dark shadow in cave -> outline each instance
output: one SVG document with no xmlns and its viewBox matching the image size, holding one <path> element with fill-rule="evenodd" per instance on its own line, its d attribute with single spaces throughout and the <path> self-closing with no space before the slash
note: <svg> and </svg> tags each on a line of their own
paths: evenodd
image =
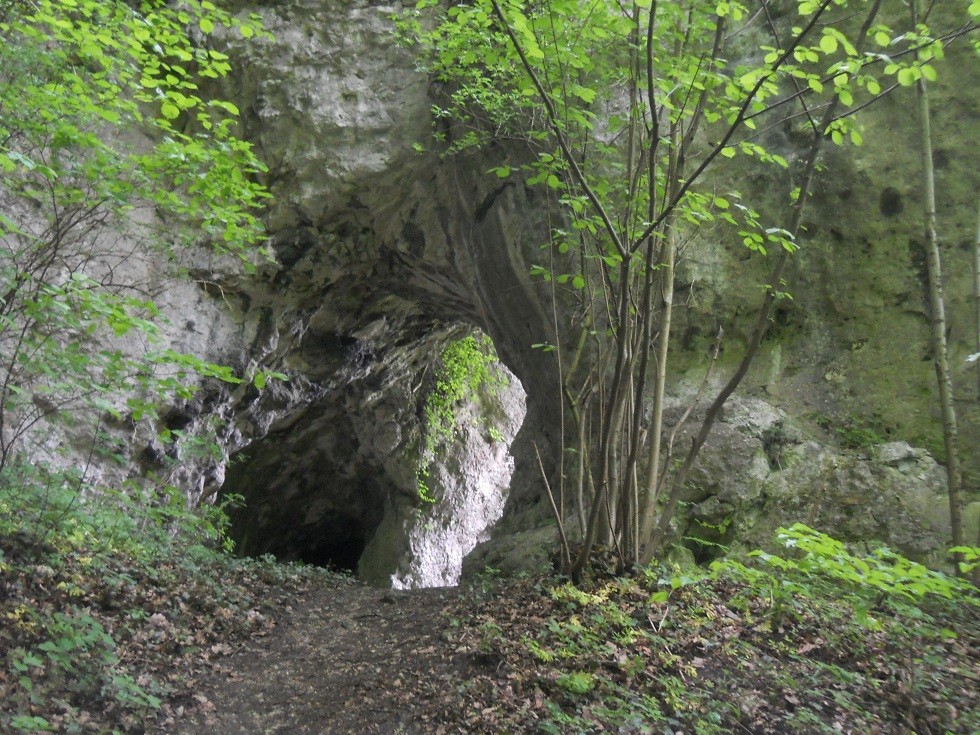
<svg viewBox="0 0 980 735">
<path fill-rule="evenodd" d="M 318 443 L 328 436 L 332 447 L 341 446 L 352 455 L 349 436 L 344 435 L 344 423 L 333 421 L 334 435 L 329 435 L 323 426 L 315 430 L 287 431 L 269 436 L 251 445 L 243 455 L 233 459 L 221 491 L 222 498 L 235 494 L 245 498 L 229 514 L 231 524 L 230 533 L 238 556 L 257 557 L 270 554 L 282 561 L 295 561 L 356 574 L 359 559 L 383 518 L 385 495 L 380 477 L 369 467 L 362 465 L 354 476 L 341 474 L 333 463 L 316 453 L 324 450 Z"/>
</svg>

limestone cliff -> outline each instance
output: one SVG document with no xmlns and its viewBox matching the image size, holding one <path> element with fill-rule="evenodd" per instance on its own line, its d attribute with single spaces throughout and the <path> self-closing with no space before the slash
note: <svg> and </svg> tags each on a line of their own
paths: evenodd
<svg viewBox="0 0 980 735">
<path fill-rule="evenodd" d="M 542 520 L 547 517 L 532 441 L 552 460 L 559 436 L 556 372 L 552 355 L 531 346 L 555 341 L 549 292 L 529 275 L 547 231 L 543 193 L 486 175 L 488 168 L 521 153 L 501 147 L 455 157 L 416 152 L 414 144 L 429 139 L 434 88 L 396 41 L 391 17 L 402 5 L 371 0 L 239 2 L 241 12 L 258 12 L 275 40 L 222 39 L 237 71 L 223 92 L 241 108 L 244 133 L 270 168 L 267 183 L 274 197 L 266 218 L 273 258 L 254 279 L 213 257 L 189 265 L 193 283 L 175 283 L 164 295 L 171 344 L 243 370 L 259 365 L 288 375 L 263 390 L 209 386 L 163 417 L 170 429 L 216 424 L 222 456 L 186 463 L 177 479 L 195 501 L 239 493 L 247 503 L 234 517 L 242 550 L 356 567 L 367 577 L 404 586 L 454 583 L 463 557 L 504 512 L 497 534 L 512 534 L 495 549 L 544 563 Z M 829 154 L 835 176 L 819 178 L 805 240 L 789 288 L 796 298 L 783 306 L 744 389 L 766 400 L 736 404 L 719 428 L 696 475 L 678 533 L 728 544 L 732 529 L 760 544 L 768 520 L 820 520 L 842 531 L 902 544 L 895 516 L 940 503 L 938 469 L 903 443 L 857 459 L 827 447 L 838 439 L 830 425 L 868 426 L 880 441 L 906 441 L 936 449 L 938 427 L 928 355 L 928 325 L 917 246 L 915 162 L 898 98 L 869 113 L 870 145 L 849 159 L 838 150 Z M 760 292 L 752 286 L 768 266 L 737 248 L 697 241 L 683 253 L 673 392 L 679 405 L 703 373 L 708 347 L 720 322 L 729 336 L 717 370 L 722 375 L 737 357 Z M 976 482 L 977 395 L 963 358 L 972 350 L 968 273 L 977 166 L 969 142 L 977 136 L 977 99 L 946 86 L 946 106 L 937 105 L 937 156 L 949 261 L 953 348 L 972 483 Z M 426 428 L 421 414 L 443 351 L 451 341 L 477 329 L 489 335 L 512 378 L 505 395 L 474 397 L 456 444 L 437 464 L 441 500 L 431 509 L 419 501 L 416 474 Z M 921 556 L 938 551 L 944 531 L 942 515 L 920 521 L 929 527 L 905 549 Z M 798 499 L 842 486 L 848 520 Z M 148 434 L 136 448 L 143 471 L 153 471 L 167 450 Z M 855 495 L 878 492 L 901 496 L 885 516 Z M 764 195 L 790 188 L 791 182 L 756 179 L 745 184 Z M 521 533 L 536 540 L 536 557 L 510 544 Z M 498 439 L 477 428 L 493 414 Z"/>
</svg>

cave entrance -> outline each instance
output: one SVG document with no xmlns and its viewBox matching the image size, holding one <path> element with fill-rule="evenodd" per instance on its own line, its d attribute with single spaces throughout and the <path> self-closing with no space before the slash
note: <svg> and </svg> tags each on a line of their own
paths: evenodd
<svg viewBox="0 0 980 735">
<path fill-rule="evenodd" d="M 221 493 L 226 498 L 236 495 L 242 497 L 230 513 L 231 535 L 239 555 L 256 557 L 271 554 L 283 561 L 293 561 L 356 573 L 359 560 L 382 520 L 387 493 L 383 474 L 364 459 L 352 427 L 331 406 L 318 406 L 314 418 L 269 434 L 232 458 Z"/>
<path fill-rule="evenodd" d="M 303 563 L 335 570 L 356 573 L 359 560 L 367 543 L 363 537 L 347 536 L 340 538 L 332 537 L 326 537 L 317 544 L 300 550 L 300 556 L 298 560 Z"/>
<path fill-rule="evenodd" d="M 274 557 L 354 572 L 367 582 L 410 588 L 458 584 L 463 559 L 503 514 L 515 462 L 509 450 L 526 414 L 525 392 L 518 379 L 484 346 L 488 340 L 464 325 L 450 325 L 422 334 L 396 330 L 385 320 L 360 332 L 373 337 L 352 342 L 342 370 L 343 380 L 335 380 L 316 401 L 287 416 L 282 413 L 266 435 L 240 452 L 227 471 L 222 493 L 240 495 L 245 501 L 231 513 L 231 536 L 240 555 Z M 424 431 L 426 402 L 440 384 L 439 370 L 449 364 L 462 395 L 440 387 L 452 404 L 446 411 L 452 414 L 451 438 L 428 447 Z M 433 504 L 419 503 L 419 475 L 423 468 Z"/>
<path fill-rule="evenodd" d="M 359 559 L 381 520 L 382 512 L 380 505 L 376 509 L 361 508 L 361 513 L 349 513 L 336 509 L 326 511 L 322 517 L 307 523 L 309 509 L 301 503 L 284 503 L 277 509 L 273 509 L 250 488 L 245 488 L 236 473 L 230 473 L 225 485 L 229 492 L 238 492 L 246 497 L 246 502 L 230 513 L 231 528 L 230 535 L 235 542 L 236 553 L 241 556 L 258 557 L 269 554 L 284 562 L 299 562 L 342 572 L 357 573 Z"/>
</svg>

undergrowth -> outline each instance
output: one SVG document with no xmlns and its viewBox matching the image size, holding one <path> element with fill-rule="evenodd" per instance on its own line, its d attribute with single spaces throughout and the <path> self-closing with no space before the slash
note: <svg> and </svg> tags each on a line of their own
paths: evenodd
<svg viewBox="0 0 980 735">
<path fill-rule="evenodd" d="M 456 642 L 485 664 L 485 673 L 462 686 L 456 703 L 444 713 L 450 730 L 468 733 L 672 733 L 719 734 L 848 733 L 970 735 L 980 732 L 977 663 L 980 647 L 977 590 L 964 582 L 926 569 L 885 549 L 865 556 L 852 555 L 842 544 L 803 525 L 779 530 L 788 550 L 784 556 L 758 554 L 747 562 L 716 561 L 710 569 L 651 567 L 629 577 L 597 579 L 584 586 L 525 579 L 473 597 L 466 614 L 457 613 Z"/>
<path fill-rule="evenodd" d="M 207 675 L 208 662 L 231 652 L 235 640 L 271 631 L 278 594 L 302 585 L 320 571 L 274 564 L 272 560 L 237 560 L 226 553 L 224 512 L 219 508 L 187 509 L 180 493 L 166 489 L 124 489 L 82 499 L 73 473 L 26 467 L 7 467 L 0 481 L 0 733 L 142 733 L 150 721 L 165 720 L 176 708 L 199 699 L 197 681 Z"/>
</svg>

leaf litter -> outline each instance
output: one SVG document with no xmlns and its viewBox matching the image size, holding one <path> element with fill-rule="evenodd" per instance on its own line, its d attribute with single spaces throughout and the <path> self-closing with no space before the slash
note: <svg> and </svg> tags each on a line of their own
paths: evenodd
<svg viewBox="0 0 980 735">
<path fill-rule="evenodd" d="M 324 570 L 281 565 L 268 561 L 162 559 L 151 566 L 76 549 L 65 555 L 5 538 L 0 541 L 0 731 L 22 732 L 195 734 L 224 735 L 275 733 L 306 735 L 561 733 L 752 733 L 974 734 L 980 727 L 977 667 L 980 637 L 975 605 L 947 605 L 919 611 L 875 609 L 876 625 L 858 624 L 848 603 L 828 598 L 802 599 L 782 610 L 737 579 L 703 578 L 672 588 L 668 573 L 649 570 L 627 578 L 599 578 L 577 589 L 557 579 L 480 580 L 461 590 L 384 591 Z"/>
</svg>

